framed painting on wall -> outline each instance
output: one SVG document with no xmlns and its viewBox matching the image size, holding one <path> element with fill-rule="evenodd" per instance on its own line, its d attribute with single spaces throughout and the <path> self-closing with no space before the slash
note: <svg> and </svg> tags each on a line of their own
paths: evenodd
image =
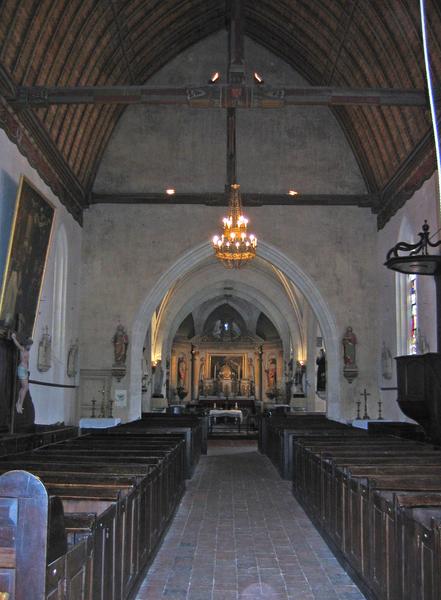
<svg viewBox="0 0 441 600">
<path fill-rule="evenodd" d="M 32 337 L 50 242 L 55 209 L 53 205 L 22 175 L 19 184 L 6 265 L 3 276 L 0 300 L 0 327 L 3 332 L 16 328 L 23 339 Z"/>
</svg>

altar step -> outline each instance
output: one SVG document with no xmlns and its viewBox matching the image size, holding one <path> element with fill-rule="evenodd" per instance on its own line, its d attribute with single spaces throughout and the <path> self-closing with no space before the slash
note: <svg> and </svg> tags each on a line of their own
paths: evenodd
<svg viewBox="0 0 441 600">
<path fill-rule="evenodd" d="M 258 431 L 250 429 L 248 432 L 245 426 L 243 429 L 242 427 L 240 433 L 237 426 L 228 426 L 216 425 L 213 429 L 213 431 L 208 434 L 208 439 L 233 439 L 254 440 L 258 440 Z"/>
</svg>

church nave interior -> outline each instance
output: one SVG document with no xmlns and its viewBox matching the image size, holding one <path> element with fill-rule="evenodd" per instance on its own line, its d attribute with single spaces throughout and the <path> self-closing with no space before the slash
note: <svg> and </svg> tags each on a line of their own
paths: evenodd
<svg viewBox="0 0 441 600">
<path fill-rule="evenodd" d="M 441 225 L 440 158 L 441 4 L 434 0 L 2 0 L 0 8 L 0 600 L 120 600 L 174 598 L 185 600 L 358 600 L 441 600 Z"/>
</svg>

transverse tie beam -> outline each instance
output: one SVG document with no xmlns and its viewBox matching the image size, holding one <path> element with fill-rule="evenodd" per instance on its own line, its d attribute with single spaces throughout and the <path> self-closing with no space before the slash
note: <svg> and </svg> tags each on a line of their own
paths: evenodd
<svg viewBox="0 0 441 600">
<path fill-rule="evenodd" d="M 371 208 L 374 213 L 378 212 L 381 207 L 379 194 L 300 194 L 294 197 L 287 194 L 242 193 L 241 198 L 244 206 L 253 206 L 257 207 L 271 205 L 312 206 L 357 206 L 363 208 Z M 89 197 L 89 204 L 125 204 L 129 205 L 144 204 L 197 204 L 209 206 L 225 206 L 225 193 L 221 192 L 193 193 L 176 193 L 170 196 L 163 192 L 129 193 L 106 193 L 92 192 Z"/>
<path fill-rule="evenodd" d="M 73 87 L 43 87 L 37 86 L 29 87 L 17 86 L 15 95 L 5 98 L 17 108 L 43 107 L 51 105 L 68 104 L 112 104 L 177 105 L 199 108 L 281 108 L 287 106 L 304 106 L 308 105 L 325 106 L 348 106 L 355 105 L 428 107 L 428 100 L 426 90 L 385 88 L 342 88 L 323 86 L 295 87 L 273 87 L 265 85 L 256 86 L 230 83 L 178 88 L 163 86 L 159 87 L 145 86 L 95 86 Z"/>
</svg>

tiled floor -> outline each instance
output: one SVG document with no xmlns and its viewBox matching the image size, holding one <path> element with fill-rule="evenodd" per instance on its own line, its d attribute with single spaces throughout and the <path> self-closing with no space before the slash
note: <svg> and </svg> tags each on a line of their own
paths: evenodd
<svg viewBox="0 0 441 600">
<path fill-rule="evenodd" d="M 187 491 L 161 548 L 137 596 L 138 600 L 177 599 L 184 600 L 360 600 L 365 598 L 340 566 L 292 495 L 289 482 L 282 481 L 268 459 L 257 453 L 256 442 L 217 440 L 209 443 L 209 455 L 202 457 L 195 475 L 187 485 Z"/>
</svg>

